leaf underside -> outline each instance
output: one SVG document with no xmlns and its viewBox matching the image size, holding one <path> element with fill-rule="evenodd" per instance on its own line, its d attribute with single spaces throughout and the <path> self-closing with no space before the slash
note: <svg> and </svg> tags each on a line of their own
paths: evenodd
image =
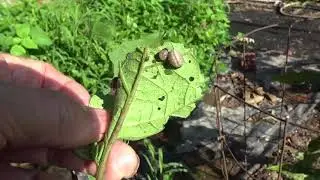
<svg viewBox="0 0 320 180">
<path fill-rule="evenodd" d="M 171 116 L 186 118 L 195 107 L 195 102 L 201 98 L 205 84 L 205 80 L 203 75 L 200 70 L 199 65 L 194 56 L 191 49 L 186 49 L 182 44 L 167 42 L 155 47 L 148 45 L 148 57 L 143 66 L 144 67 L 140 67 L 140 63 L 142 55 L 142 51 L 137 48 L 133 48 L 127 45 L 121 45 L 112 55 L 108 55 L 114 64 L 119 64 L 119 75 L 121 82 L 121 86 L 115 98 L 115 103 L 112 108 L 114 113 L 109 133 L 113 131 L 116 122 L 119 117 L 121 111 L 130 92 L 139 69 L 142 68 L 142 74 L 135 95 L 124 120 L 124 122 L 118 135 L 118 139 L 129 140 L 139 140 L 158 133 L 163 130 L 166 123 Z M 164 48 L 171 50 L 175 49 L 183 55 L 184 63 L 181 68 L 175 69 L 166 63 L 157 60 L 156 54 Z M 94 143 L 78 149 L 74 153 L 85 159 L 90 159 L 99 162 L 100 156 L 104 145 Z M 96 108 L 110 108 L 109 102 L 111 98 L 106 99 L 93 94 L 89 106 Z M 116 52 L 123 52 L 117 55 Z M 153 45 L 155 43 L 148 43 Z M 126 51 L 126 57 L 124 54 Z"/>
<path fill-rule="evenodd" d="M 187 117 L 195 107 L 195 103 L 202 95 L 202 87 L 204 83 L 204 78 L 200 70 L 199 66 L 190 50 L 185 48 L 182 44 L 166 42 L 164 44 L 155 48 L 148 48 L 148 59 L 144 64 L 142 76 L 139 82 L 137 90 L 132 103 L 127 114 L 118 137 L 125 140 L 139 140 L 162 131 L 170 116 Z M 122 84 L 117 96 L 117 100 L 118 104 L 115 110 L 114 119 L 118 118 L 121 110 L 124 105 L 125 100 L 132 87 L 139 68 L 142 52 L 138 50 L 128 53 L 120 68 L 120 77 Z M 157 61 L 156 54 L 164 48 L 171 50 L 175 49 L 180 52 L 184 59 L 184 63 L 181 68 L 175 69 L 165 63 Z"/>
</svg>

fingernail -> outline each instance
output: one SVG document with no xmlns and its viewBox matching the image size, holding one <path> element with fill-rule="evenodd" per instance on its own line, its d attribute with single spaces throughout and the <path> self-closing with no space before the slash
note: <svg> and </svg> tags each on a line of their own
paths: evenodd
<svg viewBox="0 0 320 180">
<path fill-rule="evenodd" d="M 134 176 L 137 172 L 139 168 L 140 163 L 140 159 L 136 152 L 135 152 L 133 148 L 128 145 L 127 144 L 120 141 L 116 141 L 112 148 L 112 150 L 110 156 L 110 167 L 111 167 L 107 173 L 107 177 L 110 179 L 115 179 L 130 178 Z"/>
<path fill-rule="evenodd" d="M 132 172 L 129 174 L 124 176 L 124 178 L 130 178 L 134 176 L 134 174 L 135 176 L 139 168 L 140 164 L 140 159 L 138 155 L 136 153 L 135 157 L 136 155 L 136 161 L 135 159 L 136 163 L 136 164 L 135 168 L 133 165 L 133 168 L 131 167 L 132 168 L 131 171 L 129 166 L 127 173 Z"/>
</svg>

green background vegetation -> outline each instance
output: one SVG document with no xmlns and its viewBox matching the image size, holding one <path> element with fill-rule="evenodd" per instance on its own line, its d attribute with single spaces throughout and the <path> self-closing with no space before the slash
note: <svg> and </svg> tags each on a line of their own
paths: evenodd
<svg viewBox="0 0 320 180">
<path fill-rule="evenodd" d="M 92 95 L 99 91 L 104 91 L 106 94 L 109 90 L 109 83 L 113 75 L 113 70 L 107 53 L 116 45 L 126 40 L 141 38 L 145 33 L 160 32 L 164 33 L 164 39 L 185 44 L 186 47 L 191 47 L 195 50 L 197 58 L 201 65 L 203 71 L 207 76 L 212 70 L 213 58 L 209 55 L 215 52 L 217 47 L 228 42 L 229 37 L 228 35 L 229 21 L 225 9 L 225 4 L 223 0 L 200 0 L 196 1 L 188 0 L 154 0 L 150 1 L 132 0 L 81 0 L 75 1 L 55 0 L 54 3 L 44 4 L 40 7 L 35 0 L 25 0 L 10 7 L 0 6 L 0 51 L 7 52 L 12 52 L 12 46 L 20 44 L 12 39 L 17 36 L 16 31 L 16 24 L 26 24 L 33 28 L 39 28 L 45 32 L 53 43 L 35 48 L 24 48 L 27 55 L 52 64 L 63 73 L 72 77 L 85 86 Z"/>
</svg>

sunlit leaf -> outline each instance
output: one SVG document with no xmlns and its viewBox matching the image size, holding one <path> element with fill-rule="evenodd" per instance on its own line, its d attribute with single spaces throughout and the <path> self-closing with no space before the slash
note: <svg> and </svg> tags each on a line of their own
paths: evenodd
<svg viewBox="0 0 320 180">
<path fill-rule="evenodd" d="M 25 37 L 27 38 L 23 38 L 21 41 L 21 45 L 26 48 L 29 49 L 38 49 L 38 47 L 36 43 L 34 43 L 34 41 L 29 37 Z"/>
<path fill-rule="evenodd" d="M 31 38 L 35 44 L 36 44 L 41 47 L 44 46 L 50 46 L 52 44 L 52 40 L 49 37 L 46 32 L 43 31 L 40 27 L 36 26 L 37 27 L 32 27 L 30 33 Z"/>
<path fill-rule="evenodd" d="M 199 66 L 190 49 L 185 48 L 182 44 L 166 42 L 161 46 L 154 48 L 149 48 L 148 55 L 148 61 L 146 61 L 142 71 L 143 72 L 133 101 L 127 114 L 123 125 L 119 134 L 119 138 L 127 140 L 138 140 L 155 134 L 163 130 L 164 126 L 170 117 L 174 115 L 182 117 L 188 116 L 195 106 L 194 103 L 202 97 L 202 87 L 204 84 L 204 77 L 200 70 Z M 122 85 L 118 95 L 118 105 L 115 111 L 114 118 L 117 119 L 124 104 L 127 97 L 127 93 L 130 92 L 132 86 L 139 69 L 140 62 L 142 55 L 142 51 L 136 50 L 128 54 L 120 67 L 122 76 L 121 79 Z M 164 48 L 171 50 L 174 49 L 180 52 L 183 56 L 185 62 L 181 68 L 174 69 L 167 65 L 157 61 L 155 57 L 158 52 Z"/>
<path fill-rule="evenodd" d="M 117 77 L 119 74 L 119 64 L 127 58 L 125 57 L 129 54 L 127 53 L 134 51 L 136 47 L 143 46 L 147 47 L 151 46 L 155 46 L 160 45 L 161 41 L 161 37 L 160 33 L 152 33 L 154 34 L 149 34 L 145 36 L 141 39 L 128 41 L 124 42 L 108 54 L 111 61 L 113 65 L 114 75 L 114 77 Z"/>
<path fill-rule="evenodd" d="M 16 24 L 15 26 L 16 34 L 21 38 L 23 38 L 28 37 L 28 36 L 30 32 L 30 25 L 28 24 Z"/>
<path fill-rule="evenodd" d="M 97 108 L 101 108 L 102 110 L 103 106 L 103 102 L 104 103 L 102 99 L 96 95 L 93 95 L 90 100 L 89 105 L 90 107 Z"/>
<path fill-rule="evenodd" d="M 12 55 L 21 56 L 26 54 L 26 50 L 21 46 L 19 45 L 15 45 L 11 47 L 10 52 Z"/>
</svg>

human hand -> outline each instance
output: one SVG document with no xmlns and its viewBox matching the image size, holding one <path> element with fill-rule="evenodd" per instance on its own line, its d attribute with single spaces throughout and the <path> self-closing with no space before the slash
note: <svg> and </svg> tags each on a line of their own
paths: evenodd
<svg viewBox="0 0 320 180">
<path fill-rule="evenodd" d="M 59 72 L 52 66 L 46 63 L 25 58 L 17 57 L 6 54 L 0 54 L 0 154 L 0 175 L 1 179 L 24 179 L 26 180 L 37 179 L 45 180 L 58 178 L 51 174 L 36 170 L 29 170 L 19 169 L 8 165 L 9 162 L 27 162 L 42 165 L 54 165 L 78 171 L 86 172 L 92 174 L 96 173 L 97 167 L 95 163 L 91 161 L 85 161 L 75 156 L 72 151 L 75 148 L 101 140 L 111 119 L 109 113 L 101 109 L 88 108 L 90 95 L 80 84 Z M 117 141 L 112 148 L 106 171 L 108 180 L 116 180 L 125 177 L 129 177 L 135 174 L 139 165 L 139 158 L 131 147 L 121 141 Z"/>
</svg>

